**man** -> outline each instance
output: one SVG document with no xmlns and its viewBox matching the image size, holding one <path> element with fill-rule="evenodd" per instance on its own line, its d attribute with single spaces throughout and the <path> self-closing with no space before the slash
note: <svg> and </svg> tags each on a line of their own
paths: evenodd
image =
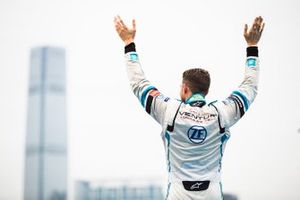
<svg viewBox="0 0 300 200">
<path fill-rule="evenodd" d="M 229 128 L 241 118 L 254 100 L 257 93 L 257 87 L 259 67 L 258 50 L 257 46 L 264 28 L 263 17 L 256 17 L 252 26 L 248 32 L 248 25 L 245 25 L 244 32 L 244 36 L 248 46 L 245 73 L 245 77 L 242 83 L 229 97 L 222 101 L 218 101 L 207 104 L 205 98 L 209 90 L 210 82 L 210 78 L 209 74 L 206 70 L 198 68 L 186 70 L 183 74 L 183 78 L 180 93 L 181 101 L 167 97 L 160 93 L 146 78 L 141 68 L 135 46 L 134 41 L 136 30 L 136 25 L 134 19 L 132 23 L 133 27 L 129 28 L 125 25 L 121 18 L 117 16 L 114 21 L 116 30 L 120 37 L 125 42 L 125 54 L 129 81 L 134 93 L 138 98 L 148 114 L 150 114 L 162 127 L 162 137 L 166 152 L 166 157 L 168 169 L 168 187 L 165 199 L 176 200 L 200 200 L 204 199 L 209 200 L 218 200 L 223 199 L 221 183 L 221 163 L 226 142 L 230 136 Z"/>
</svg>

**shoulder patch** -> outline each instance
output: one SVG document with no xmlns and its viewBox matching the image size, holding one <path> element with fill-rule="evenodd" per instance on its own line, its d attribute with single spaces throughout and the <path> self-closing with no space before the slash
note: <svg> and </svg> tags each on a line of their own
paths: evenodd
<svg viewBox="0 0 300 200">
<path fill-rule="evenodd" d="M 133 61 L 137 61 L 138 60 L 138 56 L 137 53 L 133 52 L 131 53 L 130 54 L 130 60 Z"/>
<path fill-rule="evenodd" d="M 256 65 L 256 59 L 252 58 L 248 58 L 247 61 L 247 66 L 250 67 L 255 67 Z"/>
</svg>

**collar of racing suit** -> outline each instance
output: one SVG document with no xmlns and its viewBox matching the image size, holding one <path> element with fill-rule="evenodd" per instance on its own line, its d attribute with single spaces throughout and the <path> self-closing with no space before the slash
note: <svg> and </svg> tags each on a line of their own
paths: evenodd
<svg viewBox="0 0 300 200">
<path fill-rule="evenodd" d="M 198 93 L 194 93 L 193 95 L 188 98 L 185 102 L 187 104 L 193 105 L 195 103 L 199 103 L 203 105 L 201 106 L 205 105 L 206 101 L 204 96 L 202 94 Z"/>
</svg>

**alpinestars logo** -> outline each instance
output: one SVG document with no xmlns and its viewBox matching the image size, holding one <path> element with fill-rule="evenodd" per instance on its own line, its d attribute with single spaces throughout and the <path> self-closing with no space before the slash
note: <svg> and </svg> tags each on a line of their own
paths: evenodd
<svg viewBox="0 0 300 200">
<path fill-rule="evenodd" d="M 199 182 L 198 182 L 194 184 L 190 187 L 190 190 L 199 189 L 200 187 L 203 183 Z"/>
</svg>

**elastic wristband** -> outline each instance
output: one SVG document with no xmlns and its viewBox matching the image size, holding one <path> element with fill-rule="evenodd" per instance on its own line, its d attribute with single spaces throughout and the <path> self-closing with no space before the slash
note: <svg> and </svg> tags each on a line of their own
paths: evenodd
<svg viewBox="0 0 300 200">
<path fill-rule="evenodd" d="M 247 47 L 247 57 L 251 56 L 258 57 L 258 47 L 254 46 L 252 47 Z"/>
<path fill-rule="evenodd" d="M 125 46 L 125 54 L 129 52 L 136 52 L 135 43 L 133 42 Z"/>
</svg>

